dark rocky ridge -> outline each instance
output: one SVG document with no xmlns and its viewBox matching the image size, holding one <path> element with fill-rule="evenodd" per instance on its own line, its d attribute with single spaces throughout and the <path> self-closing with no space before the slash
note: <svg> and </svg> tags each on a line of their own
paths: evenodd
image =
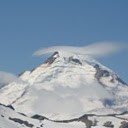
<svg viewBox="0 0 128 128">
<path fill-rule="evenodd" d="M 11 120 L 17 123 L 22 124 L 23 124 L 28 127 L 32 128 L 34 125 L 29 123 L 26 121 L 24 121 L 18 118 L 13 118 L 9 117 L 9 120 Z"/>
<path fill-rule="evenodd" d="M 99 80 L 103 77 L 107 77 L 111 76 L 113 78 L 110 80 L 113 84 L 115 80 L 116 80 L 121 83 L 125 85 L 128 85 L 124 82 L 122 82 L 124 81 L 120 79 L 122 78 L 119 78 L 116 74 L 114 79 L 114 74 L 113 74 L 106 70 L 101 69 L 99 65 L 97 63 L 94 67 L 96 70 L 97 71 L 95 75 L 96 79 L 98 80 L 100 84 L 104 84 Z"/>
<path fill-rule="evenodd" d="M 45 63 L 52 64 L 56 59 L 57 58 L 59 57 L 59 52 L 54 52 L 54 54 L 50 57 L 49 57 Z"/>
</svg>

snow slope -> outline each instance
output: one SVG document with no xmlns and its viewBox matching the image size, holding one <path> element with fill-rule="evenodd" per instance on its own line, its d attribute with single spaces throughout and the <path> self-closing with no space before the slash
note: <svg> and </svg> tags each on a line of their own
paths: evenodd
<svg viewBox="0 0 128 128">
<path fill-rule="evenodd" d="M 76 55 L 69 56 L 65 56 L 61 53 L 55 52 L 47 61 L 31 71 L 26 71 L 19 76 L 22 81 L 15 81 L 0 89 L 0 101 L 2 104 L 9 105 L 9 104 L 13 105 L 16 111 L 24 113 L 30 116 L 36 114 L 40 114 L 47 117 L 51 119 L 68 119 L 77 118 L 85 114 L 89 113 L 102 114 L 119 113 L 127 111 L 128 105 L 128 88 L 126 84 L 112 71 L 98 62 L 93 59 L 87 56 L 85 61 Z"/>
<path fill-rule="evenodd" d="M 0 128 L 43 128 L 41 127 L 46 128 L 104 128 L 108 127 L 113 128 L 119 128 L 123 123 L 126 124 L 128 117 L 128 113 L 124 113 L 119 115 L 84 115 L 80 117 L 69 120 L 58 120 L 60 121 L 55 120 L 51 120 L 47 118 L 43 117 L 39 115 L 36 115 L 32 117 L 29 117 L 21 113 L 17 113 L 16 111 L 11 108 L 4 105 L 0 104 Z"/>
</svg>

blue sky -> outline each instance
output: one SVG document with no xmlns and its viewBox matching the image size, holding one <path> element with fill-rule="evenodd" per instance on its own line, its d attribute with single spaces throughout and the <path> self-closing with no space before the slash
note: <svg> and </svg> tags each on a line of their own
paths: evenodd
<svg viewBox="0 0 128 128">
<path fill-rule="evenodd" d="M 66 0 L 21 0 L 5 0 L 0 2 L 0 63 L 0 71 L 5 71 L 10 72 L 15 74 L 19 74 L 25 70 L 30 70 L 42 63 L 44 59 L 40 57 L 32 57 L 32 54 L 37 50 L 41 48 L 58 45 L 80 46 L 87 45 L 97 42 L 108 41 L 113 42 L 128 43 L 128 0 Z M 104 58 L 100 58 L 99 61 L 103 64 L 116 71 L 121 78 L 128 83 L 128 49 L 119 53 Z"/>
</svg>

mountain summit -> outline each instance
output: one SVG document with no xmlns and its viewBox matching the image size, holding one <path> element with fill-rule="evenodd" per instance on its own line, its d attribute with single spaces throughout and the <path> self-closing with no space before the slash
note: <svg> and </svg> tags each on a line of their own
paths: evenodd
<svg viewBox="0 0 128 128">
<path fill-rule="evenodd" d="M 0 103 L 7 105 L 11 105 L 19 112 L 24 113 L 28 115 L 40 114 L 53 119 L 67 119 L 71 118 L 78 117 L 84 114 L 102 114 L 119 113 L 127 111 L 128 105 L 128 87 L 125 82 L 122 81 L 113 71 L 91 58 L 87 56 L 85 60 L 79 56 L 75 55 L 71 55 L 65 56 L 60 52 L 56 52 L 49 58 L 48 58 L 46 62 L 37 67 L 31 71 L 26 71 L 19 76 L 20 81 L 15 81 L 7 85 L 0 89 Z"/>
</svg>

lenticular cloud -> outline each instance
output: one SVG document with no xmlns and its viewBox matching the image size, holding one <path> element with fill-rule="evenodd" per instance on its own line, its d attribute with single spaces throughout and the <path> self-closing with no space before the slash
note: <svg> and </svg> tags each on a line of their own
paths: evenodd
<svg viewBox="0 0 128 128">
<path fill-rule="evenodd" d="M 79 47 L 67 46 L 56 46 L 45 48 L 39 50 L 34 53 L 33 52 L 33 56 L 41 56 L 45 54 L 50 54 L 56 51 L 59 51 L 65 55 L 68 53 L 68 55 L 71 54 L 76 54 L 82 56 L 86 55 L 90 55 L 96 57 L 104 57 L 104 56 L 112 54 L 120 51 L 124 49 L 125 48 L 127 48 L 122 44 L 118 43 L 106 42 L 99 42 L 101 43 L 96 43 L 86 46 Z"/>
</svg>

